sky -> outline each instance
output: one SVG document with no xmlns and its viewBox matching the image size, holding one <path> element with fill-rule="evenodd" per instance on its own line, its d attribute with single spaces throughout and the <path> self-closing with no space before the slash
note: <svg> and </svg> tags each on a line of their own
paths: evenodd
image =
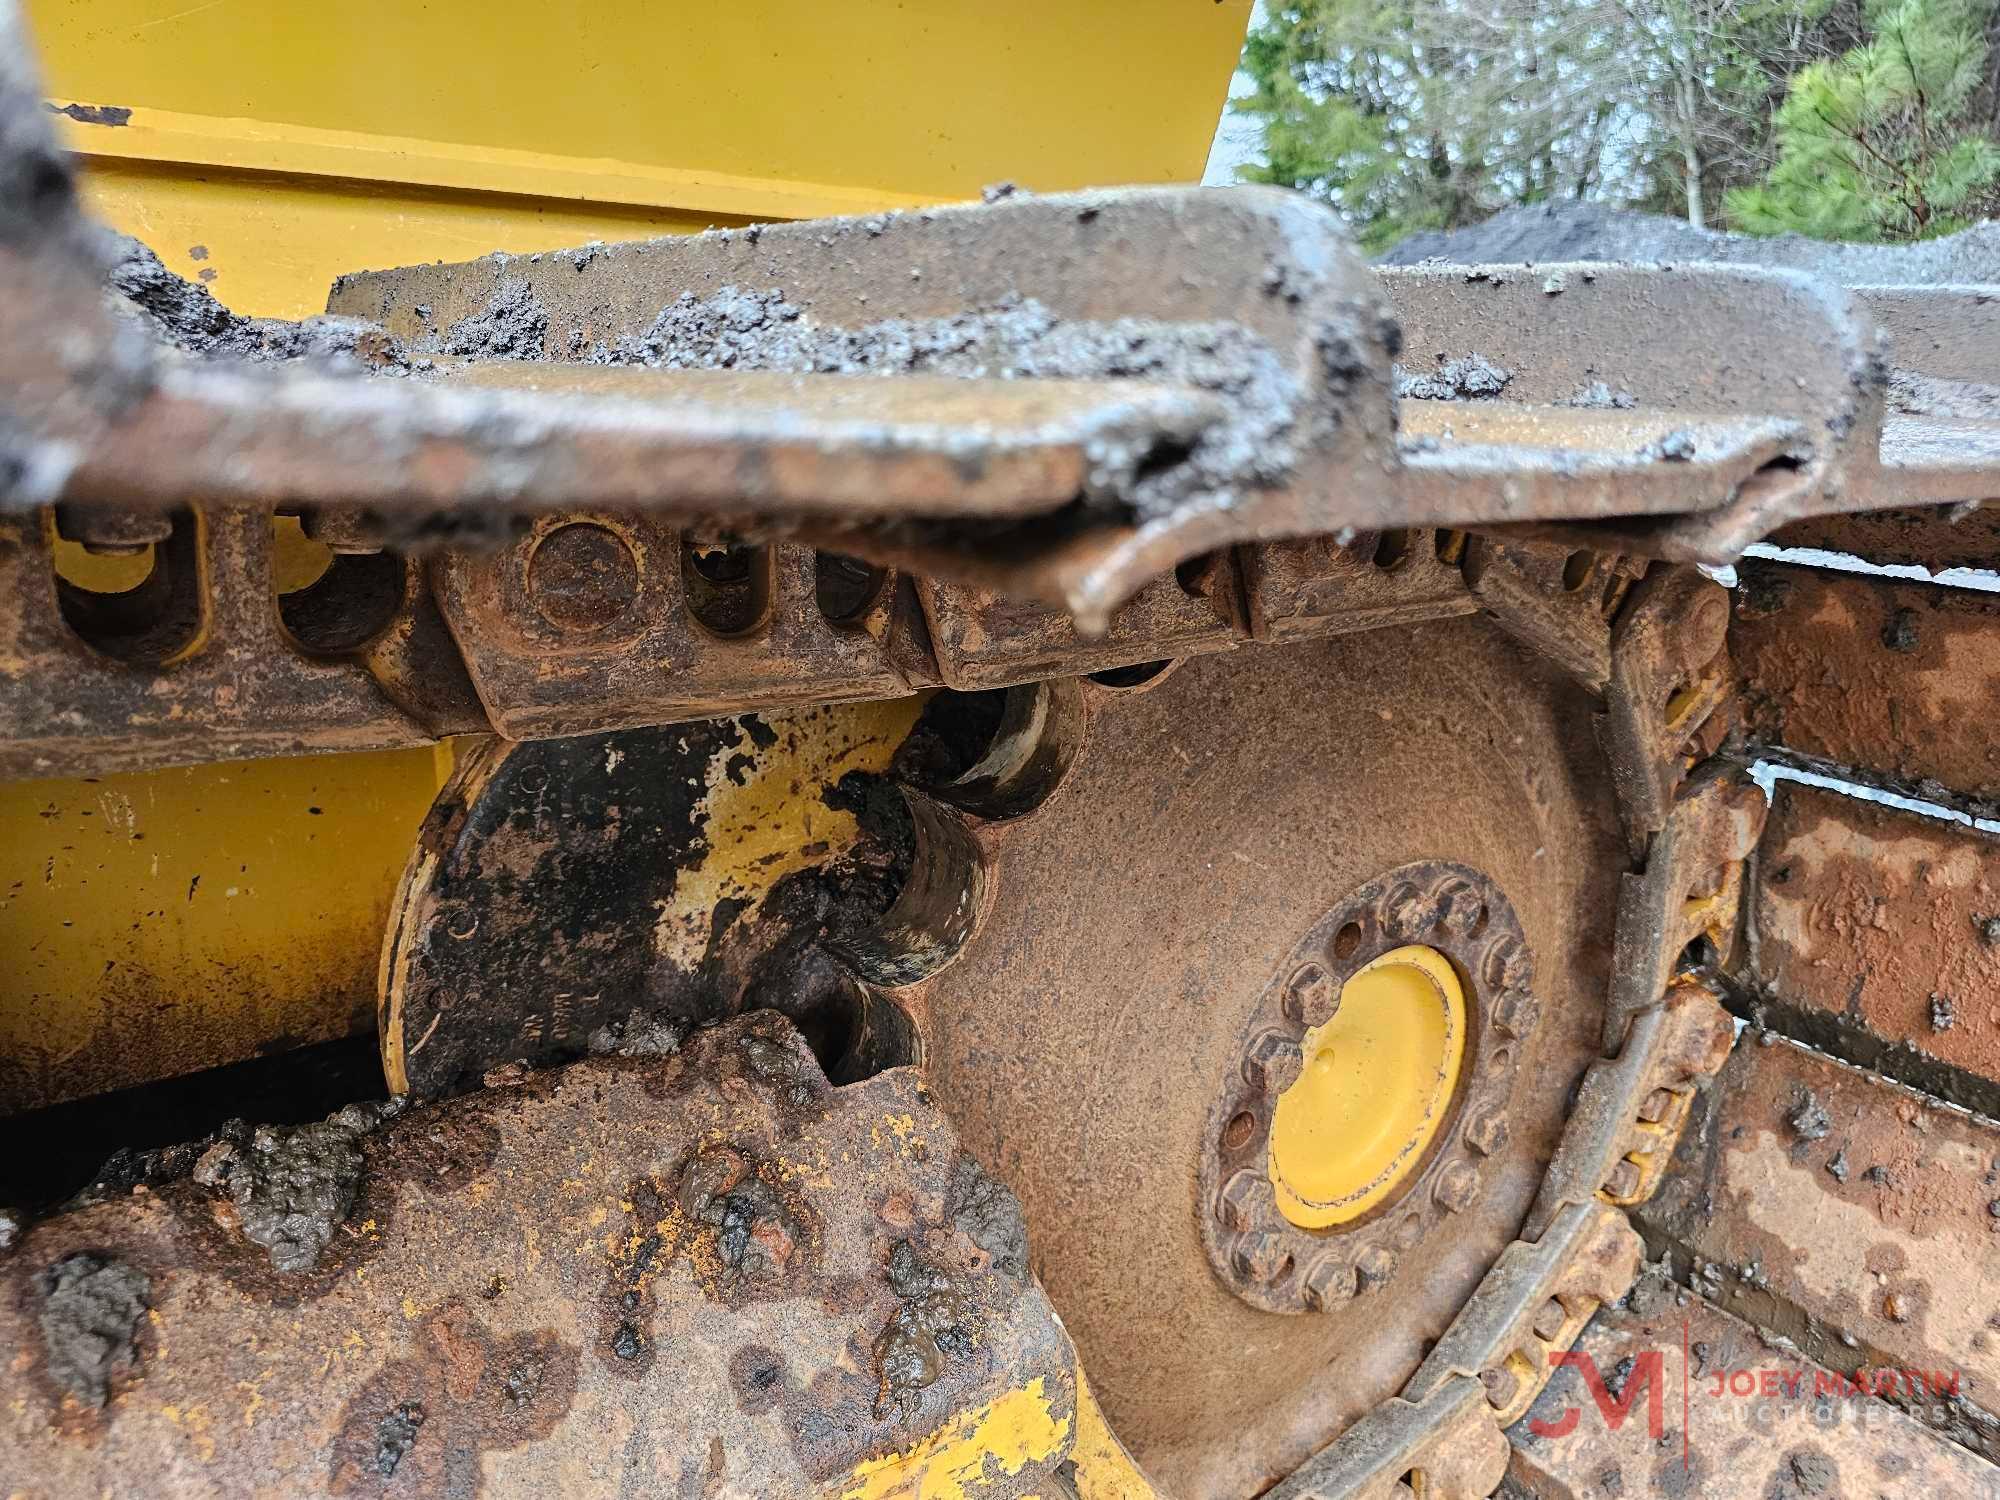
<svg viewBox="0 0 2000 1500">
<path fill-rule="evenodd" d="M 1225 185 L 1236 181 L 1235 168 L 1242 163 L 1260 161 L 1262 157 L 1258 123 L 1251 118 L 1230 114 L 1226 108 L 1220 118 L 1202 180 L 1204 184 Z M 1233 77 L 1230 88 L 1231 99 L 1249 94 L 1254 87 L 1248 75 L 1239 70 Z M 1251 25 L 1257 24 L 1263 17 L 1265 0 L 1259 0 L 1252 10 Z"/>
</svg>

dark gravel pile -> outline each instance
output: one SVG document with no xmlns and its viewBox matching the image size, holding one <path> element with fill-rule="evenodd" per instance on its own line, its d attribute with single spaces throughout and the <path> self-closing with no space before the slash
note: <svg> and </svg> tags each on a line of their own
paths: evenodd
<svg viewBox="0 0 2000 1500">
<path fill-rule="evenodd" d="M 1850 285 L 2000 283 L 2000 222 L 1985 222 L 1948 237 L 1909 245 L 1834 244 L 1790 234 L 1766 238 L 1697 229 L 1676 218 L 1618 210 L 1601 204 L 1571 202 L 1506 209 L 1477 225 L 1451 231 L 1425 232 L 1407 237 L 1379 259 L 1385 265 L 1410 265 L 1433 259 L 1462 264 L 1578 261 L 1587 260 L 1657 262 L 1716 261 L 1801 269 Z"/>
</svg>

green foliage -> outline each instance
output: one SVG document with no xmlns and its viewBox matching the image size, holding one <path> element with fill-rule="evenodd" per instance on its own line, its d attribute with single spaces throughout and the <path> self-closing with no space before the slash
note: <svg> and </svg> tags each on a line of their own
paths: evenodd
<svg viewBox="0 0 2000 1500">
<path fill-rule="evenodd" d="M 1580 6 L 1577 0 L 1559 0 L 1499 17 L 1411 0 L 1308 0 L 1273 8 L 1268 22 L 1252 30 L 1242 60 L 1256 91 L 1232 106 L 1263 121 L 1266 164 L 1244 169 L 1246 179 L 1299 188 L 1341 208 L 1366 247 L 1376 250 L 1413 231 L 1469 223 L 1506 204 L 1577 192 L 1593 183 L 1618 106 L 1591 95 L 1587 54 L 1602 41 L 1564 23 Z"/>
<path fill-rule="evenodd" d="M 2000 145 L 1967 120 L 1968 108 L 1982 82 L 1987 49 L 1979 31 L 1992 7 L 1965 0 L 1879 0 L 1868 9 L 1869 41 L 1831 61 L 1809 65 L 1796 75 L 1776 116 L 1780 157 L 1761 183 L 1735 190 L 1727 199 L 1731 216 L 1743 229 L 1764 234 L 1792 230 L 1827 240 L 1893 240 L 1926 237 L 1952 231 L 1992 206 L 2000 191 Z"/>
<path fill-rule="evenodd" d="M 1828 238 L 1903 238 L 1940 233 L 2000 204 L 2000 147 L 1972 122 L 1991 105 L 1980 90 L 1986 50 L 1980 35 L 1998 0 L 1275 0 L 1248 39 L 1242 64 L 1255 89 L 1231 107 L 1261 122 L 1266 161 L 1241 175 L 1306 191 L 1337 206 L 1367 249 L 1378 250 L 1415 231 L 1474 223 L 1500 208 L 1558 198 L 1591 198 L 1679 213 L 1700 224 L 1720 202 L 1731 227 L 1767 233 L 1789 228 Z"/>
</svg>

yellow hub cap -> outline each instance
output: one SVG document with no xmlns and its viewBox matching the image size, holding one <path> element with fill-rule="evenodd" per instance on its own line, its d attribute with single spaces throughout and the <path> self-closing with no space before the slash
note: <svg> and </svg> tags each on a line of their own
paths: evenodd
<svg viewBox="0 0 2000 1500">
<path fill-rule="evenodd" d="M 1464 987 L 1449 960 L 1432 948 L 1412 944 L 1381 955 L 1346 980 L 1333 1016 L 1303 1039 L 1303 1071 L 1275 1104 L 1268 1169 L 1280 1211 L 1294 1225 L 1316 1229 L 1353 1221 L 1384 1201 L 1420 1162 L 1445 1116 L 1459 1076 L 1467 1031 Z"/>
</svg>

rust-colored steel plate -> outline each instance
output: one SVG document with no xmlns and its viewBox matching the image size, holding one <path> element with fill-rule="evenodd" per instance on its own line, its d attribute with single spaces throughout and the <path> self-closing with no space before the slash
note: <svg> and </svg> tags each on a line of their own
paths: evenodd
<svg viewBox="0 0 2000 1500">
<path fill-rule="evenodd" d="M 1575 1347 L 1590 1363 L 1561 1368 L 1526 1416 L 1511 1428 L 1510 1479 L 1535 1500 L 1604 1500 L 1618 1496 L 1712 1497 L 1717 1500 L 1807 1500 L 1868 1496 L 1888 1500 L 2000 1495 L 2000 1470 L 1849 1381 L 1656 1274 L 1635 1285 L 1625 1307 L 1596 1314 Z M 1615 1429 L 1601 1403 L 1629 1403 L 1629 1413 Z"/>
<path fill-rule="evenodd" d="M 986 825 L 992 911 L 958 961 L 905 999 L 917 1016 L 932 1087 L 964 1137 L 1024 1199 L 1038 1267 L 1079 1346 L 1113 1428 L 1166 1491 L 1191 1498 L 1252 1494 L 1286 1474 L 1406 1381 L 1522 1221 L 1562 1124 L 1564 1096 L 1597 1053 L 1623 842 L 1584 692 L 1481 620 L 1426 623 L 1389 652 L 1363 636 L 1195 661 L 1122 694 L 1091 685 L 1090 738 L 1067 777 L 1032 817 Z M 1223 1105 L 1242 1091 L 1245 1024 L 1295 948 L 1324 916 L 1365 886 L 1419 860 L 1466 867 L 1492 883 L 1514 910 L 1532 962 L 1468 977 L 1480 1047 L 1515 1046 L 1515 1082 L 1495 1115 L 1456 1109 L 1404 1195 L 1354 1235 L 1323 1238 L 1365 1262 L 1308 1289 L 1326 1312 L 1265 1313 L 1235 1294 L 1210 1262 L 1197 1217 L 1230 1211 L 1200 1191 L 1205 1155 L 1236 1138 Z M 1476 904 L 1414 884 L 1386 908 L 1396 921 L 1477 920 Z M 1500 1019 L 1521 1039 L 1509 1044 L 1483 1024 L 1502 995 L 1527 1003 Z"/>
<path fill-rule="evenodd" d="M 189 1179 L 92 1204 L 35 1225 L 0 1266 L 0 1346 L 9 1351 L 0 1416 L 0 1473 L 26 1494 L 175 1496 L 866 1495 L 925 1493 L 971 1473 L 1033 1490 L 1066 1455 L 1075 1427 L 1075 1370 L 1069 1342 L 1027 1270 L 1017 1209 L 957 1144 L 915 1075 L 896 1071 L 832 1090 L 795 1031 L 766 1014 L 698 1033 L 678 1055 L 590 1061 L 407 1113 L 350 1144 L 261 1159 L 257 1143 L 213 1149 Z M 354 1199 L 306 1270 L 297 1224 L 274 1231 L 262 1205 L 313 1206 L 346 1180 Z M 244 1234 L 262 1224 L 271 1254 Z"/>
<path fill-rule="evenodd" d="M 1003 373 L 1121 381 L 1075 388 L 1085 402 L 1113 402 L 1126 379 L 1170 385 L 1182 405 L 1084 445 L 1092 467 L 1064 498 L 1085 502 L 1037 534 L 978 531 L 844 536 L 847 549 L 990 586 L 1064 605 L 1093 629 L 1145 580 L 1216 546 L 1333 528 L 1356 509 L 1388 504 L 1387 486 L 1354 486 L 1351 475 L 1392 465 L 1387 306 L 1330 215 L 1287 194 L 1133 190 L 762 228 L 526 258 L 510 257 L 356 274 L 336 285 L 329 310 L 376 320 L 415 346 L 512 298 L 530 297 L 547 326 L 539 344 L 548 359 L 641 357 L 668 367 L 636 374 L 697 383 L 775 369 L 801 387 L 832 379 L 866 410 L 871 375 L 990 374 L 965 390 L 960 434 L 940 433 L 940 454 L 976 453 L 981 391 L 1009 389 Z M 929 500 L 883 495 L 871 518 L 948 519 Z M 674 330 L 714 316 L 720 328 L 689 340 Z"/>
<path fill-rule="evenodd" d="M 1472 356 L 1505 375 L 1504 385 L 1489 400 L 1451 403 L 1452 438 L 1412 461 L 1453 473 L 1452 453 L 1481 427 L 1458 428 L 1455 408 L 1493 408 L 1481 421 L 1502 445 L 1479 459 L 1490 466 L 1520 453 L 1521 484 L 1543 489 L 1592 481 L 1598 516 L 1637 516 L 1654 509 L 1684 513 L 1682 521 L 1610 525 L 1612 535 L 1648 544 L 1627 548 L 1679 559 L 1725 561 L 1815 498 L 1829 477 L 1873 462 L 1883 411 L 1883 339 L 1856 298 L 1797 273 L 1728 266 L 1555 265 L 1411 268 L 1382 272 L 1405 333 L 1401 368 L 1420 377 Z M 1552 507 L 1526 503 L 1511 518 L 1552 517 Z M 1718 351 L 1742 348 L 1754 337 L 1756 358 L 1718 358 Z M 1649 499 L 1663 487 L 1677 493 L 1669 505 Z"/>
<path fill-rule="evenodd" d="M 1847 1374 L 1875 1366 L 1961 1375 L 1960 1402 L 1937 1406 L 1946 1432 L 1993 1458 L 1993 1411 L 2000 1406 L 2000 1348 L 1990 1324 L 1992 1302 L 1976 1292 L 2000 1279 L 2000 1222 L 1992 1173 L 2000 1136 L 1992 1124 L 1770 1035 L 1746 1033 L 1686 1132 L 1657 1198 L 1635 1211 L 1650 1244 L 1667 1248 L 1677 1277 L 1726 1309 L 1793 1341 L 1807 1357 Z M 1932 1403 L 1917 1403 L 1931 1422 Z"/>
<path fill-rule="evenodd" d="M 1959 567 L 1990 568 L 2000 562 L 2000 508 L 1985 505 L 1967 514 L 1953 506 L 1933 506 L 1811 518 L 1783 527 L 1768 539 L 1772 545 L 1788 548 L 1819 549 L 1849 555 L 1883 565 L 1916 565 L 1935 571 Z"/>
<path fill-rule="evenodd" d="M 1085 636 L 1065 611 L 967 586 L 926 580 L 917 585 L 940 674 L 947 686 L 961 690 L 978 690 L 1073 673 L 1078 675 L 1228 650 L 1244 642 L 1240 594 L 1232 556 L 1226 551 L 1192 577 L 1162 576 L 1146 584 L 1113 615 L 1101 636 Z"/>
<path fill-rule="evenodd" d="M 266 511 L 219 509 L 180 519 L 153 578 L 166 606 L 145 617 L 154 639 L 122 636 L 117 615 L 123 596 L 82 595 L 59 580 L 53 561 L 54 530 L 44 517 L 0 518 L 0 775 L 23 778 L 145 768 L 165 764 L 291 754 L 309 750 L 367 750 L 409 745 L 488 727 L 464 668 L 415 568 L 392 560 L 394 579 L 377 627 L 354 645 L 319 651 L 304 648 L 281 614 L 272 574 L 272 522 Z M 90 644 L 65 611 L 96 609 Z"/>
<path fill-rule="evenodd" d="M 1477 612 L 1479 606 L 1460 567 L 1467 541 L 1463 533 L 1427 528 L 1359 532 L 1343 545 L 1328 537 L 1267 544 L 1241 552 L 1243 579 L 1251 629 L 1259 640 L 1282 641 L 1350 631 L 1413 625 L 1422 621 Z"/>
<path fill-rule="evenodd" d="M 1831 1051 L 1992 1115 L 2000 1115 L 2000 842 L 1965 827 L 1810 786 L 1780 781 L 1757 859 L 1754 907 L 1756 983 L 1774 1023 Z"/>
<path fill-rule="evenodd" d="M 1931 783 L 1933 795 L 1955 793 L 1981 799 L 2000 796 L 2000 730 L 1991 711 L 2000 683 L 2000 595 L 1921 584 L 1903 584 L 1755 560 L 1742 565 L 1730 638 L 1731 652 L 1745 687 L 1745 720 L 1754 739 L 1800 754 L 1908 783 Z"/>
</svg>

